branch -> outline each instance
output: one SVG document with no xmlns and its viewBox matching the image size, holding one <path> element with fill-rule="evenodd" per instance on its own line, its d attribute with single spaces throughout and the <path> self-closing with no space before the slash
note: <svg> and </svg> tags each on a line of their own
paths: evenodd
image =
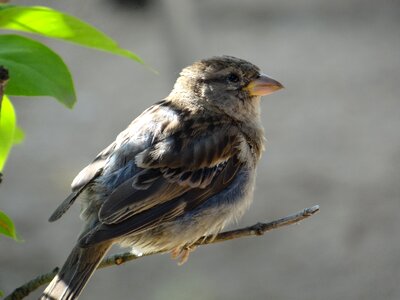
<svg viewBox="0 0 400 300">
<path fill-rule="evenodd" d="M 208 236 L 199 239 L 193 246 L 199 246 L 217 243 L 249 236 L 260 236 L 267 232 L 278 228 L 297 223 L 313 215 L 319 211 L 319 205 L 314 206 L 271 222 L 265 223 L 258 223 L 248 227 L 220 233 L 215 236 Z M 16 289 L 3 300 L 20 300 L 27 296 L 42 285 L 49 283 L 58 272 L 58 268 L 57 268 L 50 272 L 39 276 Z M 105 258 L 101 263 L 98 268 L 103 268 L 115 265 L 120 265 L 129 261 L 135 260 L 139 258 L 156 254 L 162 253 L 167 251 L 159 251 L 155 252 L 149 253 L 140 256 L 135 255 L 129 252 L 118 254 Z"/>
</svg>

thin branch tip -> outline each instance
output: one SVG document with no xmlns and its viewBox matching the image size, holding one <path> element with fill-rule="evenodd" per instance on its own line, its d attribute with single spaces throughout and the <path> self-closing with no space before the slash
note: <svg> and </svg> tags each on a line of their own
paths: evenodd
<svg viewBox="0 0 400 300">
<path fill-rule="evenodd" d="M 309 208 L 307 208 L 303 211 L 307 212 L 307 214 L 312 215 L 320 211 L 320 207 L 319 205 L 315 205 Z"/>
</svg>

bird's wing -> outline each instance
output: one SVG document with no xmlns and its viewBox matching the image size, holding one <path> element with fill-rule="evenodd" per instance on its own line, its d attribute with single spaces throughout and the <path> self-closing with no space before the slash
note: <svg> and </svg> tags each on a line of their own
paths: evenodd
<svg viewBox="0 0 400 300">
<path fill-rule="evenodd" d="M 71 185 L 72 191 L 70 195 L 60 204 L 50 217 L 49 220 L 51 222 L 58 220 L 71 206 L 75 201 L 80 194 L 84 191 L 93 180 L 100 176 L 103 170 L 106 160 L 115 147 L 115 142 L 114 142 L 98 154 L 93 162 L 86 167 L 76 176 Z"/>
<path fill-rule="evenodd" d="M 80 238 L 80 245 L 84 247 L 107 240 L 153 228 L 161 222 L 170 221 L 197 207 L 209 198 L 223 190 L 230 184 L 242 165 L 237 157 L 240 139 L 238 129 L 234 126 L 222 125 L 209 128 L 210 120 L 204 120 L 204 124 L 193 124 L 189 129 L 187 126 L 164 139 L 154 143 L 136 156 L 136 165 L 141 168 L 140 172 L 117 187 L 109 197 L 103 203 L 99 211 L 99 224 Z"/>
</svg>

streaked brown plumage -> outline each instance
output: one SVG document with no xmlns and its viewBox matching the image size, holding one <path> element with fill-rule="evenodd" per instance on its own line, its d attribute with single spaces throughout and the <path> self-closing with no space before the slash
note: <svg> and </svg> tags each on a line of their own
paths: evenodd
<svg viewBox="0 0 400 300">
<path fill-rule="evenodd" d="M 131 247 L 137 254 L 163 250 L 170 251 L 176 257 L 181 255 L 181 262 L 186 260 L 192 244 L 205 235 L 216 234 L 229 222 L 240 217 L 251 202 L 254 183 L 256 165 L 262 153 L 264 137 L 259 114 L 260 97 L 282 88 L 281 84 L 261 74 L 259 68 L 248 62 L 234 57 L 224 56 L 199 61 L 182 70 L 173 90 L 166 99 L 151 106 L 130 124 L 127 129 L 120 133 L 114 142 L 99 154 L 94 161 L 79 173 L 72 183 L 72 193 L 51 216 L 50 221 L 58 220 L 77 198 L 82 195 L 82 217 L 85 221 L 85 227 L 75 247 L 58 275 L 44 292 L 41 299 L 76 299 L 103 256 L 114 243 Z"/>
</svg>

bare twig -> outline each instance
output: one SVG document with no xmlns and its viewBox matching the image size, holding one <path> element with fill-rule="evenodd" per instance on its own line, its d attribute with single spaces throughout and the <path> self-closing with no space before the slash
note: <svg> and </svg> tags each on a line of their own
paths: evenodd
<svg viewBox="0 0 400 300">
<path fill-rule="evenodd" d="M 271 222 L 264 223 L 260 223 L 247 227 L 235 230 L 223 232 L 215 236 L 208 236 L 200 239 L 192 246 L 198 246 L 211 244 L 251 236 L 260 236 L 269 231 L 299 222 L 313 215 L 319 211 L 319 206 L 317 205 L 304 209 L 296 213 Z M 41 275 L 18 288 L 14 292 L 7 296 L 4 300 L 18 300 L 22 299 L 41 286 L 51 281 L 58 271 L 58 267 L 51 272 Z M 103 268 L 115 265 L 120 265 L 129 261 L 135 260 L 142 257 L 162 253 L 165 251 L 158 251 L 160 252 L 147 253 L 140 257 L 129 252 L 118 254 L 105 258 L 99 266 L 98 268 Z"/>
<path fill-rule="evenodd" d="M 40 275 L 14 290 L 11 294 L 7 296 L 4 300 L 19 300 L 24 298 L 37 289 L 41 286 L 44 285 L 52 280 L 58 272 L 60 268 L 55 268 L 54 270 L 45 274 Z"/>
</svg>

